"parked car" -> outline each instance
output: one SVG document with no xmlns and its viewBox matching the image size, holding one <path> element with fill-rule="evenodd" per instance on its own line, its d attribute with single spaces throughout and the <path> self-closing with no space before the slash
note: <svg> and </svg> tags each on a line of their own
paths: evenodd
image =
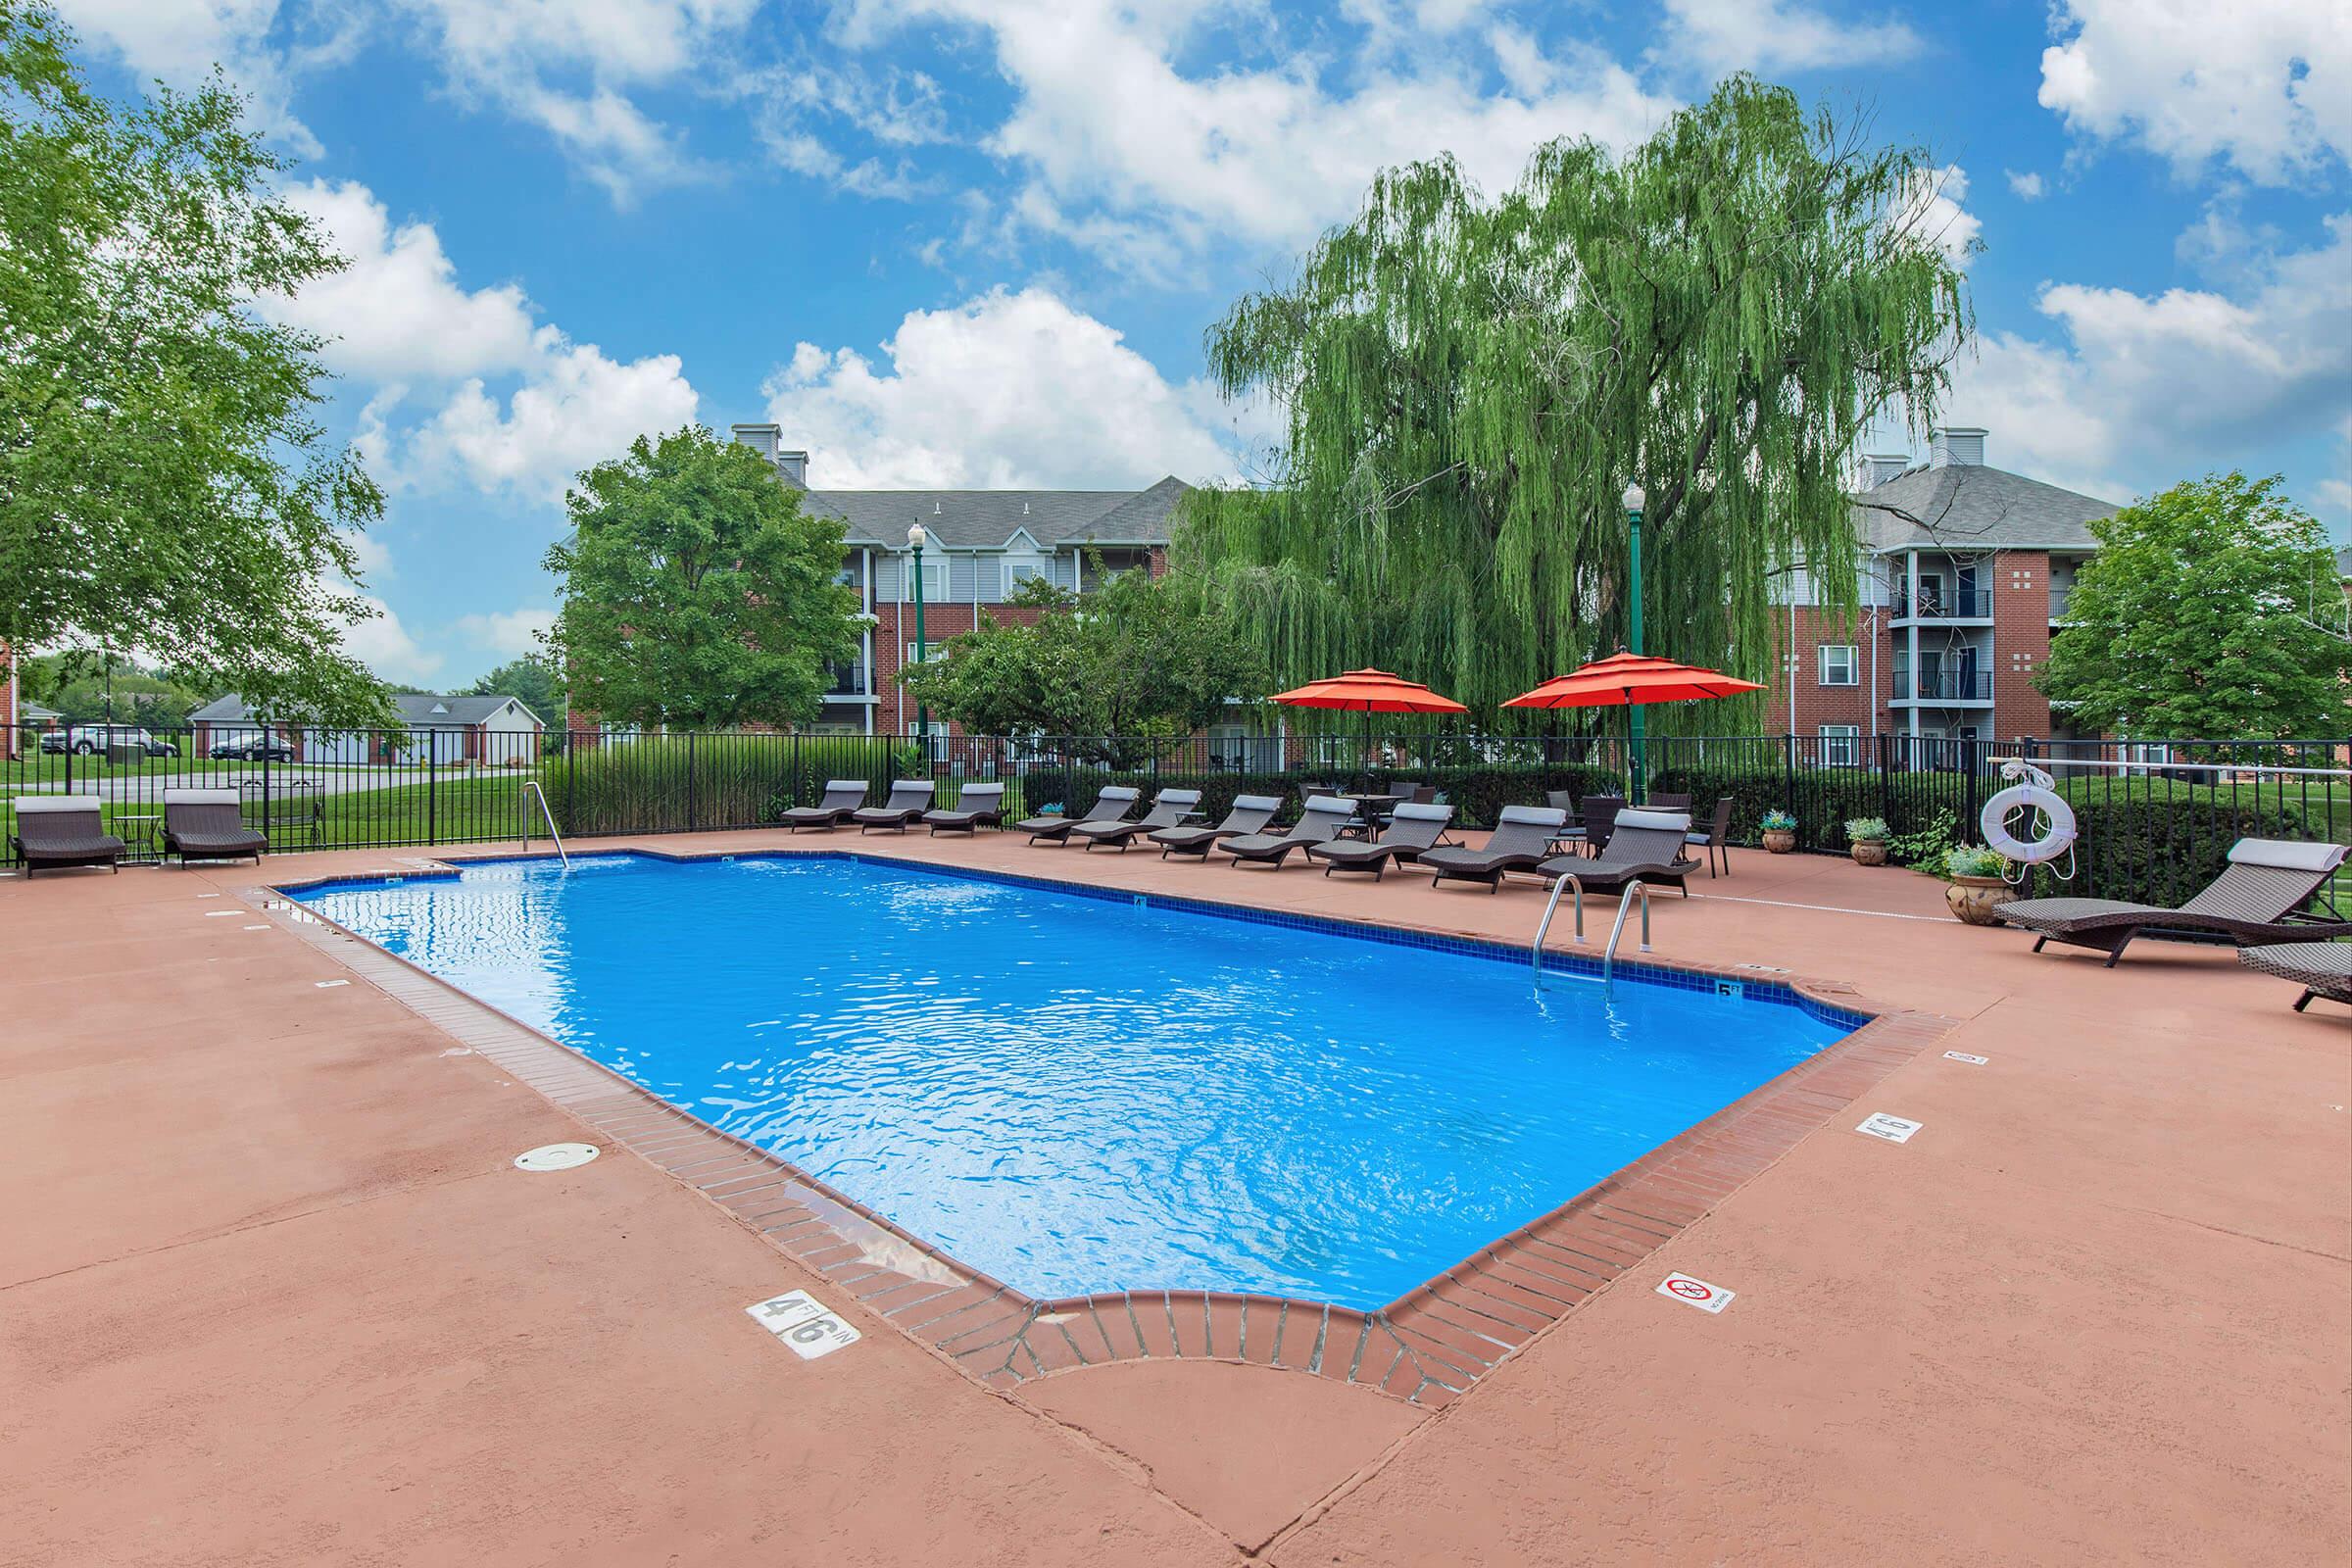
<svg viewBox="0 0 2352 1568">
<path fill-rule="evenodd" d="M 137 726 L 125 725 L 91 724 L 74 726 L 67 733 L 66 748 L 78 755 L 88 756 L 119 746 L 137 746 L 149 757 L 177 756 L 177 746 Z M 45 751 L 50 749 L 45 735 L 43 745 Z"/>
<path fill-rule="evenodd" d="M 212 746 L 208 755 L 215 760 L 292 761 L 295 756 L 291 745 L 281 739 L 268 735 L 252 735 L 219 742 Z"/>
</svg>

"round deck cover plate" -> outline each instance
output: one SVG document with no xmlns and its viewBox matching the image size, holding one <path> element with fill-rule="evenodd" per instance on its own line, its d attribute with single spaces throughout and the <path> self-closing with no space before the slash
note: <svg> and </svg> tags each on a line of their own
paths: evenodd
<svg viewBox="0 0 2352 1568">
<path fill-rule="evenodd" d="M 515 1157 L 514 1163 L 516 1168 L 526 1171 L 543 1172 L 568 1169 L 583 1165 L 598 1157 L 600 1151 L 597 1146 L 581 1143 L 563 1143 L 533 1149 Z"/>
</svg>

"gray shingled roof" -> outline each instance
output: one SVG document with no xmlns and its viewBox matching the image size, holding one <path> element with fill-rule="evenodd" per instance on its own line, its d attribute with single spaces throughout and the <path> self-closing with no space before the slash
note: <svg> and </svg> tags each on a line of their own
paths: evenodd
<svg viewBox="0 0 2352 1568">
<path fill-rule="evenodd" d="M 1002 490 L 813 490 L 804 493 L 808 510 L 842 518 L 850 544 L 903 550 L 908 525 L 918 520 L 944 547 L 955 550 L 1001 549 L 1022 528 L 1045 548 L 1087 542 L 1109 544 L 1166 544 L 1173 511 L 1190 487 L 1171 475 L 1143 491 Z"/>
<path fill-rule="evenodd" d="M 1915 467 L 1859 496 L 1855 509 L 1857 531 L 1866 548 L 1876 551 L 1921 548 L 1974 550 L 2047 548 L 2089 551 L 2098 547 L 2086 524 L 2122 510 L 2115 505 L 1982 464 Z"/>
<path fill-rule="evenodd" d="M 503 696 L 438 696 L 428 693 L 401 692 L 392 694 L 392 700 L 404 722 L 414 728 L 472 726 L 483 722 L 510 701 L 535 718 L 539 717 L 521 701 Z M 254 721 L 254 713 L 239 695 L 230 694 L 208 704 L 190 713 L 191 722 L 237 723 Z"/>
</svg>

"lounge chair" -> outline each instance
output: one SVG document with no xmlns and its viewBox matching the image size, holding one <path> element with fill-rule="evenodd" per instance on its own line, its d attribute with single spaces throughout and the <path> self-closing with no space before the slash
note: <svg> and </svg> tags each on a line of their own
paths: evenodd
<svg viewBox="0 0 2352 1568">
<path fill-rule="evenodd" d="M 1234 864 L 1260 863 L 1279 869 L 1292 850 L 1334 841 L 1354 821 L 1358 802 L 1348 796 L 1318 796 L 1306 800 L 1298 823 L 1286 834 L 1263 833 L 1221 840 L 1211 847 L 1235 857 Z"/>
<path fill-rule="evenodd" d="M 1136 835 L 1150 831 L 1154 832 L 1179 826 L 1187 819 L 1198 814 L 1201 792 L 1198 789 L 1171 789 L 1158 792 L 1150 810 L 1143 818 L 1108 821 L 1083 821 L 1072 825 L 1068 839 L 1082 842 L 1089 851 L 1098 845 L 1114 844 L 1123 853 Z"/>
<path fill-rule="evenodd" d="M 18 826 L 10 841 L 12 851 L 29 875 L 36 870 L 104 865 L 117 870 L 125 847 L 121 839 L 104 831 L 101 802 L 96 796 L 66 796 L 20 797 L 13 802 Z"/>
<path fill-rule="evenodd" d="M 860 808 L 850 813 L 850 819 L 859 825 L 861 835 L 878 828 L 903 832 L 927 810 L 935 797 L 936 786 L 933 780 L 900 780 L 893 784 L 889 797 L 882 807 Z"/>
<path fill-rule="evenodd" d="M 1374 841 L 1338 840 L 1306 846 L 1308 859 L 1325 861 L 1325 877 L 1335 870 L 1371 870 L 1379 881 L 1390 858 L 1408 861 L 1437 847 L 1453 815 L 1453 808 L 1403 801 L 1394 808 L 1389 827 Z"/>
<path fill-rule="evenodd" d="M 1703 829 L 1696 829 L 1688 834 L 1685 841 L 1687 846 L 1706 849 L 1710 877 L 1715 876 L 1719 858 L 1724 875 L 1729 874 L 1729 828 L 1735 803 L 1731 797 L 1718 800 L 1712 821 Z"/>
<path fill-rule="evenodd" d="M 1013 830 L 1027 832 L 1033 845 L 1042 840 L 1058 846 L 1066 841 L 1073 829 L 1082 822 L 1107 822 L 1121 819 L 1140 798 L 1140 790 L 1130 786 L 1108 786 L 1102 790 L 1088 811 L 1081 816 L 1061 815 L 1043 815 L 1029 818 L 1016 823 Z"/>
<path fill-rule="evenodd" d="M 1494 892 L 1507 870 L 1532 870 L 1544 859 L 1552 841 L 1565 825 L 1567 812 L 1555 808 L 1504 806 L 1496 826 L 1482 849 L 1434 849 L 1417 856 L 1417 868 L 1432 870 L 1434 887 L 1448 879 L 1483 881 Z"/>
<path fill-rule="evenodd" d="M 257 865 L 268 846 L 267 834 L 244 824 L 240 792 L 233 789 L 167 788 L 163 794 L 163 843 L 167 854 L 177 855 L 183 865 L 190 859 L 234 859 L 251 857 Z"/>
<path fill-rule="evenodd" d="M 2305 989 L 2292 1009 L 2301 1013 L 2314 999 L 2327 999 L 2352 1006 L 2352 944 L 2340 942 L 2292 942 L 2242 948 L 2238 952 L 2239 961 L 2249 968 L 2297 983 Z"/>
<path fill-rule="evenodd" d="M 868 792 L 866 781 L 859 779 L 833 779 L 828 781 L 819 804 L 811 807 L 790 807 L 779 813 L 778 822 L 796 833 L 805 827 L 829 831 L 839 826 L 865 803 Z"/>
<path fill-rule="evenodd" d="M 1701 863 L 1682 856 L 1691 828 L 1689 812 L 1631 808 L 1618 811 L 1606 848 L 1596 857 L 1560 856 L 1544 860 L 1535 869 L 1550 879 L 1573 873 L 1586 891 L 1621 893 L 1630 882 L 1639 880 L 1651 887 L 1671 886 L 1688 896 L 1685 878 Z"/>
<path fill-rule="evenodd" d="M 930 825 L 933 837 L 944 831 L 975 834 L 978 826 L 987 825 L 1002 831 L 1004 826 L 1003 800 L 1004 785 L 1000 782 L 967 785 L 959 792 L 956 806 L 952 808 L 940 808 L 924 811 L 920 820 Z"/>
<path fill-rule="evenodd" d="M 2145 932 L 2181 933 L 2227 938 L 2240 947 L 2352 936 L 2352 921 L 2308 915 L 2290 919 L 2326 887 L 2351 853 L 2343 845 L 2240 838 L 2228 853 L 2229 865 L 2204 890 L 2176 908 L 2100 899 L 2055 898 L 2017 901 L 1996 906 L 2002 921 L 2037 933 L 2035 953 L 2052 941 L 2105 952 L 2111 968 L 2133 938 Z"/>
<path fill-rule="evenodd" d="M 1162 859 L 1171 854 L 1200 856 L 1205 861 L 1207 852 L 1218 840 L 1259 834 L 1281 810 L 1282 801 L 1278 796 L 1238 795 L 1226 816 L 1216 825 L 1199 824 L 1166 828 L 1150 834 L 1151 841 L 1161 846 Z"/>
</svg>

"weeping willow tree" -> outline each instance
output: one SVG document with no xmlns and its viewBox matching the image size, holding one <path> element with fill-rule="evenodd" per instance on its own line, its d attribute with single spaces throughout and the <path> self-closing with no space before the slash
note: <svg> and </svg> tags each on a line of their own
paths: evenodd
<svg viewBox="0 0 2352 1568">
<path fill-rule="evenodd" d="M 1211 373 L 1228 397 L 1264 396 L 1287 412 L 1287 439 L 1267 486 L 1197 491 L 1178 533 L 1176 564 L 1200 589 L 1234 609 L 1286 685 L 1369 662 L 1429 681 L 1489 716 L 1501 700 L 1625 643 L 1628 629 L 1626 482 L 1638 478 L 1650 498 L 1642 525 L 1645 650 L 1762 679 L 1774 658 L 1771 584 L 1802 563 L 1828 602 L 1854 603 L 1856 549 L 1844 489 L 1864 429 L 1885 416 L 1925 427 L 1971 323 L 1962 276 L 1936 234 L 1936 172 L 1923 151 L 1872 149 L 1825 113 L 1809 118 L 1791 93 L 1739 76 L 1621 160 L 1591 142 L 1557 141 L 1540 150 L 1517 188 L 1490 203 L 1447 156 L 1383 173 L 1354 223 L 1332 231 L 1305 257 L 1296 284 L 1245 296 L 1207 335 Z M 1697 723 L 1753 723 L 1747 711 L 1711 704 Z"/>
</svg>

